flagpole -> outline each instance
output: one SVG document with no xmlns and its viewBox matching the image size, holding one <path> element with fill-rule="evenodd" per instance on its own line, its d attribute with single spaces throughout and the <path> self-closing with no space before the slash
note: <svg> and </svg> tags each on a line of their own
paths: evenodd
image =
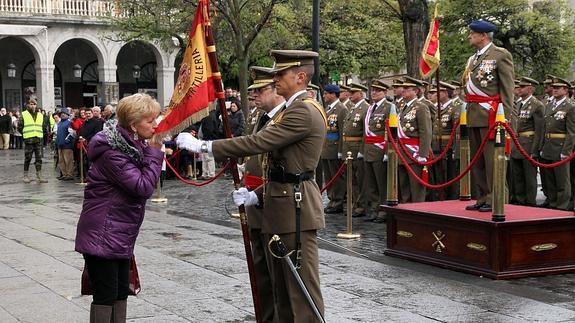
<svg viewBox="0 0 575 323">
<path fill-rule="evenodd" d="M 221 115 L 226 138 L 231 138 L 232 134 L 228 119 L 225 103 L 225 98 L 221 75 L 219 71 L 216 48 L 210 21 L 207 11 L 207 0 L 203 0 L 206 1 L 205 14 L 205 28 L 206 42 L 217 100 Z M 245 207 L 243 204 L 239 206 L 240 221 L 247 263 L 255 314 L 257 323 L 262 323 L 260 299 L 257 290 L 255 271 L 248 225 L 246 214 Z M 230 163 L 235 189 L 240 188 L 240 179 L 236 159 L 231 159 Z"/>
<path fill-rule="evenodd" d="M 442 134 L 441 113 L 440 90 L 440 67 L 438 66 L 436 70 L 436 85 L 437 89 L 436 93 L 437 101 L 437 120 L 438 146 L 440 153 L 442 150 Z M 439 160 L 439 170 L 441 173 L 441 178 L 442 182 L 446 182 L 446 173 L 444 165 L 443 160 Z M 441 189 L 439 192 L 439 200 L 445 200 L 445 190 Z"/>
</svg>

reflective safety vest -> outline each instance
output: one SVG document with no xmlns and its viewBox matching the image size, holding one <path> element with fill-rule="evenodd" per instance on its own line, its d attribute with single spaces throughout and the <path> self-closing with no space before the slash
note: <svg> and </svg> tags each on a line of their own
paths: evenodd
<svg viewBox="0 0 575 323">
<path fill-rule="evenodd" d="M 38 138 L 43 138 L 43 127 L 42 129 L 44 115 L 40 112 L 37 112 L 36 116 L 36 120 L 34 120 L 30 112 L 27 110 L 22 113 L 23 123 L 24 125 L 22 135 L 24 140 L 25 139 L 37 137 Z"/>
</svg>

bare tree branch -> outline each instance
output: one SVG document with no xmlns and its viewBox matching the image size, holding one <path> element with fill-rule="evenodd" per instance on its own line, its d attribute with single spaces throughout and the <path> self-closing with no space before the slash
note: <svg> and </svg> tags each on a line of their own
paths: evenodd
<svg viewBox="0 0 575 323">
<path fill-rule="evenodd" d="M 386 0 L 382 0 L 385 5 L 391 9 L 393 13 L 396 18 L 402 20 L 403 18 L 402 14 L 390 3 Z"/>
</svg>

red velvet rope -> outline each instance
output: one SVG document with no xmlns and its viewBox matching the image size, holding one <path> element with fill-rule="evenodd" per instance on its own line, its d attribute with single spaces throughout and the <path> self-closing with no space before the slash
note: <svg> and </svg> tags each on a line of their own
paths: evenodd
<svg viewBox="0 0 575 323">
<path fill-rule="evenodd" d="M 172 166 L 168 160 L 164 156 L 164 160 L 168 166 L 179 180 L 189 185 L 191 185 L 197 187 L 202 187 L 207 185 L 211 183 L 223 175 L 226 169 L 230 167 L 231 163 L 229 160 L 225 165 L 214 177 L 209 180 L 205 182 L 200 183 L 192 181 L 187 180 L 181 176 L 177 170 Z"/>
<path fill-rule="evenodd" d="M 334 176 L 325 184 L 323 188 L 321 188 L 320 193 L 322 193 L 333 184 L 338 177 L 342 174 L 344 169 L 347 164 L 348 163 L 342 163 L 342 164 Z"/>
<path fill-rule="evenodd" d="M 458 181 L 470 171 L 480 158 L 487 143 L 490 140 L 488 134 L 483 140 L 475 155 L 467 167 L 459 175 L 447 182 L 440 184 L 429 184 L 419 177 L 407 162 L 405 158 L 399 151 L 400 149 L 392 136 L 389 136 L 390 141 L 394 149 L 397 153 L 400 159 L 409 173 L 422 185 L 429 189 L 436 190 L 442 189 L 451 185 Z M 489 132 L 493 131 L 496 125 L 496 123 L 489 128 Z M 389 134 L 391 134 L 391 132 L 388 125 L 386 125 Z"/>
<path fill-rule="evenodd" d="M 88 151 L 88 147 L 86 143 L 86 140 L 80 140 L 80 149 L 82 149 L 83 150 L 86 155 Z"/>
<path fill-rule="evenodd" d="M 406 154 L 411 161 L 421 166 L 430 166 L 445 158 L 446 154 L 453 144 L 459 122 L 457 122 L 453 127 L 447 145 L 441 153 L 436 158 L 426 162 L 420 162 L 410 154 L 406 147 L 400 142 L 399 145 L 404 153 Z"/>
<path fill-rule="evenodd" d="M 575 158 L 575 152 L 568 157 L 560 161 L 553 163 L 548 164 L 539 162 L 531 157 L 527 151 L 521 145 L 516 135 L 511 127 L 507 124 L 503 124 L 503 125 L 510 135 L 512 139 L 514 144 L 519 151 L 521 155 L 523 155 L 532 165 L 536 167 L 547 168 L 552 168 L 560 166 L 565 164 L 569 162 Z"/>
<path fill-rule="evenodd" d="M 177 149 L 177 150 L 173 152 L 171 156 L 166 159 L 168 160 L 172 160 L 176 157 L 181 153 L 181 149 Z"/>
</svg>

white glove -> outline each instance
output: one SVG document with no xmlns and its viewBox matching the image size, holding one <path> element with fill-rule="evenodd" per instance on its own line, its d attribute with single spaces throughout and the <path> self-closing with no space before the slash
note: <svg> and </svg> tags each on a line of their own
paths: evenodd
<svg viewBox="0 0 575 323">
<path fill-rule="evenodd" d="M 190 134 L 191 133 L 184 132 L 178 135 L 176 139 L 176 142 L 179 148 L 184 149 L 188 151 L 196 153 L 200 153 L 201 151 L 201 146 L 203 143 L 203 141 L 199 140 Z"/>
<path fill-rule="evenodd" d="M 427 158 L 418 156 L 417 158 L 416 156 L 416 160 L 420 163 L 425 163 L 427 162 Z"/>
<path fill-rule="evenodd" d="M 388 156 L 385 154 L 383 158 L 383 162 L 387 162 L 388 160 Z"/>
<path fill-rule="evenodd" d="M 563 160 L 567 158 L 568 156 L 569 158 L 569 156 L 562 154 L 560 154 L 561 161 L 562 160 Z"/>
<path fill-rule="evenodd" d="M 363 158 L 363 154 L 360 152 L 358 152 L 357 157 L 357 159 L 362 159 Z"/>
<path fill-rule="evenodd" d="M 337 158 L 341 160 L 342 158 L 342 153 L 340 152 L 337 153 Z"/>
<path fill-rule="evenodd" d="M 233 200 L 235 205 L 238 206 L 242 205 L 246 206 L 250 206 L 257 205 L 259 202 L 258 198 L 256 193 L 252 191 L 248 191 L 245 187 L 242 187 L 237 190 L 234 190 L 232 194 Z"/>
</svg>

